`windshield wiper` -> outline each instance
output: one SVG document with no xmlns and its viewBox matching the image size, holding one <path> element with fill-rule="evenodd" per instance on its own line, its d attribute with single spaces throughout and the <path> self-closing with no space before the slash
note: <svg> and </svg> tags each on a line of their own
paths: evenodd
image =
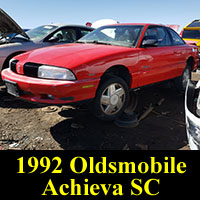
<svg viewBox="0 0 200 200">
<path fill-rule="evenodd" d="M 95 40 L 93 41 L 89 41 L 88 43 L 100 44 L 107 45 L 111 45 L 111 43 L 100 41 Z"/>
<path fill-rule="evenodd" d="M 75 43 L 83 43 L 84 44 L 88 42 L 83 41 L 75 41 Z"/>
<path fill-rule="evenodd" d="M 85 43 L 85 44 L 87 43 L 92 44 L 90 43 L 95 44 L 100 44 L 107 45 L 111 45 L 111 43 L 100 41 L 95 40 L 93 41 L 76 41 L 76 43 Z"/>
</svg>

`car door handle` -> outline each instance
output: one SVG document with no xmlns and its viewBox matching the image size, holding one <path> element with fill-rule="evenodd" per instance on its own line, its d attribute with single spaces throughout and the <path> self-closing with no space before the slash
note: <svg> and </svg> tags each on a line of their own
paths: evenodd
<svg viewBox="0 0 200 200">
<path fill-rule="evenodd" d="M 179 54 L 179 52 L 177 51 L 172 52 L 175 54 Z"/>
<path fill-rule="evenodd" d="M 180 51 L 174 51 L 173 53 L 177 55 L 181 55 L 183 53 Z"/>
</svg>

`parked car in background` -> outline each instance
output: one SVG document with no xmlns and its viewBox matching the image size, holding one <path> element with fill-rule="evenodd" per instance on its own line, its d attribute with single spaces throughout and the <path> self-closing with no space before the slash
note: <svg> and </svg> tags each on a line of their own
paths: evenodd
<svg viewBox="0 0 200 200">
<path fill-rule="evenodd" d="M 104 26 L 99 28 L 80 39 L 77 43 L 54 46 L 35 50 L 15 57 L 10 62 L 10 68 L 2 71 L 2 77 L 7 87 L 8 93 L 24 99 L 36 102 L 54 104 L 66 104 L 88 100 L 92 100 L 92 110 L 95 116 L 104 120 L 113 120 L 120 116 L 126 107 L 129 100 L 129 91 L 158 82 L 176 78 L 176 82 L 180 89 L 184 89 L 190 76 L 191 71 L 197 67 L 198 61 L 198 47 L 187 45 L 177 33 L 169 27 L 153 24 L 131 24 L 119 24 Z"/>
<path fill-rule="evenodd" d="M 198 46 L 199 50 L 199 58 L 200 56 L 200 19 L 196 20 L 195 20 L 190 23 L 184 27 L 180 34 L 185 41 L 189 44 L 196 44 Z"/>
<path fill-rule="evenodd" d="M 190 146 L 190 149 L 195 150 L 200 150 L 200 80 L 198 81 L 193 81 L 189 80 L 188 83 L 185 95 L 185 112 L 186 124 L 186 128 L 189 146 Z"/>
<path fill-rule="evenodd" d="M 5 36 L 2 37 L 0 34 L 0 44 L 3 44 L 7 42 L 13 38 L 13 37 L 17 35 L 17 33 L 13 33 L 9 34 L 5 39 Z M 26 32 L 31 29 L 23 29 L 24 32 Z"/>
<path fill-rule="evenodd" d="M 65 43 L 71 43 L 77 40 L 94 29 L 90 27 L 79 25 L 65 25 L 53 24 L 40 26 L 36 28 L 29 30 L 25 32 L 24 30 L 20 28 L 18 24 L 11 18 L 0 8 L 0 33 L 1 37 L 0 44 L 0 71 L 3 69 L 8 67 L 9 61 L 12 58 L 17 55 L 33 49 Z M 12 38 L 8 36 L 12 34 Z"/>
</svg>

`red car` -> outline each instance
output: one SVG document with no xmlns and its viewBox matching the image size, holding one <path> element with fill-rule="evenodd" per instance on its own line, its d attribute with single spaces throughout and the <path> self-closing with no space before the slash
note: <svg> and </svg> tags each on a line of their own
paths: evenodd
<svg viewBox="0 0 200 200">
<path fill-rule="evenodd" d="M 130 90 L 154 83 L 170 79 L 176 78 L 176 84 L 181 88 L 185 88 L 187 80 L 190 78 L 190 72 L 197 67 L 198 61 L 198 47 L 187 45 L 175 31 L 168 27 L 152 24 L 132 24 L 118 24 L 101 27 L 85 36 L 75 43 L 43 48 L 22 54 L 15 57 L 10 61 L 9 68 L 2 71 L 2 77 L 7 87 L 8 93 L 24 99 L 36 102 L 54 104 L 68 104 L 88 100 L 92 100 L 93 113 L 99 118 L 106 120 L 112 120 L 117 118 L 124 110 L 128 103 Z"/>
</svg>

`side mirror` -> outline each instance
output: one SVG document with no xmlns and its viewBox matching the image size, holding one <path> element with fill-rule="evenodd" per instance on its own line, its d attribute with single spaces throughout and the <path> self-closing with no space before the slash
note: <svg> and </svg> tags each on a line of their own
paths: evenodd
<svg viewBox="0 0 200 200">
<path fill-rule="evenodd" d="M 142 43 L 142 47 L 145 47 L 143 48 L 148 47 L 154 47 L 158 46 L 158 39 L 156 37 L 152 36 L 145 36 L 143 39 Z"/>
<path fill-rule="evenodd" d="M 58 42 L 59 40 L 59 38 L 57 37 L 51 37 L 48 41 L 49 42 L 53 42 L 51 43 L 55 42 Z"/>
</svg>

